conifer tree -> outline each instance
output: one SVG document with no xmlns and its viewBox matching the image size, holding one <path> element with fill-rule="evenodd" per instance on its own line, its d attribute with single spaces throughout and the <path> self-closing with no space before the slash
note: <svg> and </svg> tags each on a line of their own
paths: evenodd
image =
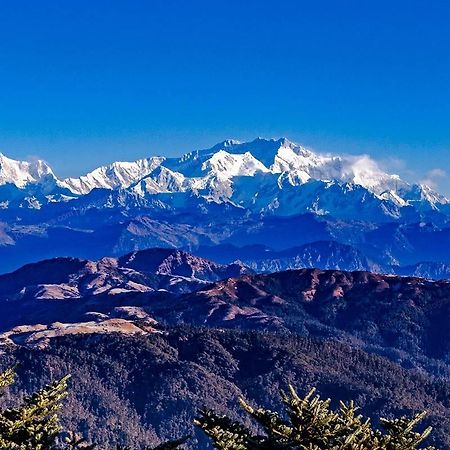
<svg viewBox="0 0 450 450">
<path fill-rule="evenodd" d="M 220 416 L 209 410 L 202 410 L 195 422 L 212 440 L 214 447 L 222 450 L 434 450 L 434 447 L 419 447 L 430 432 L 431 427 L 420 433 L 414 430 L 426 413 L 418 414 L 414 418 L 380 419 L 383 430 L 378 430 L 372 426 L 369 419 L 362 419 L 352 401 L 348 404 L 341 402 L 338 411 L 333 411 L 330 407 L 330 400 L 323 400 L 311 390 L 303 399 L 298 395 L 293 387 L 289 385 L 289 393 L 281 393 L 285 411 L 284 417 L 276 412 L 262 408 L 254 408 L 242 399 L 241 404 L 246 413 L 258 424 L 263 434 L 254 434 L 247 427 L 224 416 Z M 59 439 L 61 430 L 57 413 L 61 407 L 61 402 L 67 394 L 67 384 L 69 377 L 68 376 L 50 384 L 25 399 L 22 405 L 0 411 L 0 449 L 31 450 L 92 450 L 97 449 L 96 445 L 87 443 L 82 437 L 72 433 L 61 444 Z M 166 442 L 154 447 L 146 447 L 141 450 L 175 450 L 189 438 L 188 437 Z M 15 374 L 12 368 L 0 374 L 0 391 L 14 383 Z M 133 450 L 117 444 L 116 450 Z"/>
<path fill-rule="evenodd" d="M 0 412 L 0 449 L 7 449 L 34 450 L 51 450 L 55 448 L 55 443 L 57 435 L 61 432 L 57 412 L 60 408 L 62 399 L 67 395 L 67 382 L 70 376 L 66 376 L 60 380 L 52 383 L 30 396 L 25 398 L 24 403 L 18 407 L 8 408 Z M 3 389 L 12 384 L 14 380 L 14 370 L 10 369 L 0 374 L 0 388 Z"/>
<path fill-rule="evenodd" d="M 281 417 L 277 412 L 262 408 L 255 409 L 242 399 L 240 401 L 244 410 L 257 423 L 264 433 L 256 435 L 243 425 L 224 416 L 220 416 L 209 410 L 202 410 L 195 422 L 212 440 L 215 448 L 222 450 L 387 450 L 419 450 L 419 446 L 430 433 L 431 428 L 427 428 L 423 433 L 414 432 L 415 428 L 424 417 L 424 413 L 417 415 L 412 419 L 402 418 L 393 420 L 381 419 L 383 431 L 373 428 L 369 419 L 365 419 L 357 413 L 357 409 L 353 403 L 345 404 L 341 402 L 338 411 L 331 411 L 330 400 L 323 400 L 311 390 L 303 399 L 298 395 L 293 387 L 289 385 L 289 394 L 281 393 L 286 415 Z M 433 450 L 433 447 L 425 447 L 421 450 Z"/>
<path fill-rule="evenodd" d="M 0 450 L 12 449 L 17 450 L 99 450 L 95 444 L 88 443 L 76 433 L 69 433 L 62 443 L 60 438 L 61 430 L 57 413 L 62 406 L 62 401 L 67 395 L 67 384 L 70 376 L 66 376 L 61 379 L 48 385 L 25 399 L 22 405 L 0 411 Z M 146 447 L 141 450 L 175 450 L 189 438 L 185 437 L 163 443 L 155 447 Z M 15 372 L 12 368 L 0 373 L 0 392 L 12 384 L 15 378 Z M 117 445 L 116 450 L 133 450 L 129 448 Z"/>
</svg>

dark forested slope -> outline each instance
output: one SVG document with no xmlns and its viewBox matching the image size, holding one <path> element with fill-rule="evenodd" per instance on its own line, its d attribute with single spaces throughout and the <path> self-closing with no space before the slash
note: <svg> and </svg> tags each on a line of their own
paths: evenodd
<svg viewBox="0 0 450 450">
<path fill-rule="evenodd" d="M 213 329 L 177 328 L 167 330 L 162 334 L 134 337 L 106 335 L 74 336 L 53 340 L 45 350 L 33 350 L 22 347 L 13 348 L 1 358 L 3 366 L 19 361 L 19 382 L 17 387 L 21 392 L 34 390 L 48 380 L 69 372 L 73 375 L 68 406 L 63 412 L 63 424 L 70 429 L 78 429 L 101 444 L 107 444 L 117 437 L 125 443 L 139 444 L 154 441 L 159 437 L 171 437 L 193 431 L 191 423 L 198 407 L 205 406 L 238 417 L 237 397 L 241 396 L 264 406 L 279 405 L 278 390 L 291 382 L 302 393 L 314 386 L 325 396 L 331 395 L 333 399 L 354 400 L 364 407 L 362 413 L 375 416 L 409 414 L 414 411 L 426 409 L 430 414 L 428 420 L 435 428 L 433 438 L 440 448 L 450 448 L 450 382 L 435 379 L 424 373 L 404 369 L 388 360 L 336 342 L 322 342 L 299 336 Z M 200 448 L 206 448 L 206 441 L 200 441 Z"/>
</svg>

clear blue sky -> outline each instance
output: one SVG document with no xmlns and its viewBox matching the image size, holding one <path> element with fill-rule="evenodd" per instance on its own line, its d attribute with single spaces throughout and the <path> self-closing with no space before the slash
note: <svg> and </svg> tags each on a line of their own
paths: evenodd
<svg viewBox="0 0 450 450">
<path fill-rule="evenodd" d="M 394 170 L 412 178 L 425 178 L 428 171 L 438 168 L 450 173 L 450 1 L 357 0 L 315 1 L 190 0 L 176 1 L 100 1 L 0 1 L 0 150 L 12 157 L 38 156 L 47 160 L 61 176 L 78 174 L 103 163 L 118 159 L 133 159 L 154 154 L 174 155 L 196 148 L 203 148 L 226 138 L 251 139 L 257 136 L 272 137 L 284 136 L 322 151 L 369 154 Z M 436 179 L 442 191 L 450 195 L 450 177 Z"/>
</svg>

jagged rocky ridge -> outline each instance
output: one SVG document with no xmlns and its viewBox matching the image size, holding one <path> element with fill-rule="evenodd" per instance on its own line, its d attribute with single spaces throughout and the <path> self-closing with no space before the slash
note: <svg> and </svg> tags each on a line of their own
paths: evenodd
<svg viewBox="0 0 450 450">
<path fill-rule="evenodd" d="M 145 331 L 152 331 L 151 326 L 156 322 L 144 306 L 150 302 L 163 303 L 168 296 L 192 292 L 212 282 L 248 273 L 252 271 L 239 263 L 223 265 L 177 250 L 167 249 L 151 249 L 131 253 L 119 258 L 103 258 L 97 261 L 84 260 L 73 258 L 57 258 L 27 265 L 10 274 L 0 275 L 0 331 L 13 329 L 11 337 L 17 337 L 16 342 L 45 344 L 49 338 L 66 334 L 120 332 L 135 334 L 141 332 L 133 322 L 145 322 Z M 137 294 L 145 294 L 145 300 L 139 298 Z M 3 337 L 9 339 L 7 334 Z"/>
<path fill-rule="evenodd" d="M 450 264 L 434 262 L 425 262 L 404 266 L 384 264 L 377 262 L 378 258 L 374 257 L 368 257 L 357 247 L 344 244 L 334 241 L 325 240 L 308 243 L 301 246 L 279 251 L 275 251 L 266 246 L 260 245 L 237 247 L 230 245 L 220 245 L 212 247 L 200 247 L 197 251 L 200 255 L 226 263 L 238 260 L 256 272 L 263 273 L 271 273 L 285 270 L 306 268 L 333 269 L 351 271 L 367 271 L 384 274 L 395 274 L 405 276 L 413 276 L 436 280 L 445 279 L 450 279 Z"/>
<path fill-rule="evenodd" d="M 131 253 L 119 258 L 103 258 L 98 261 L 83 260 L 75 258 L 57 258 L 27 265 L 10 274 L 0 275 L 0 298 L 8 300 L 24 299 L 30 297 L 40 299 L 52 299 L 75 298 L 105 294 L 112 295 L 133 292 L 146 292 L 165 290 L 175 293 L 191 292 L 208 283 L 251 272 L 246 267 L 238 263 L 223 265 L 175 249 L 155 248 Z"/>
</svg>

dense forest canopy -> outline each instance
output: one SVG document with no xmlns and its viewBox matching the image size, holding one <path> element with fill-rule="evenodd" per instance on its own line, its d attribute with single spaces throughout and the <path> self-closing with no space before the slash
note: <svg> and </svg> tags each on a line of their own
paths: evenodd
<svg viewBox="0 0 450 450">
<path fill-rule="evenodd" d="M 314 388 L 304 397 L 300 397 L 290 384 L 288 394 L 281 392 L 285 412 L 284 416 L 269 409 L 252 407 L 245 400 L 240 399 L 241 407 L 258 424 L 263 433 L 254 434 L 249 428 L 225 415 L 217 415 L 214 411 L 207 409 L 200 410 L 194 422 L 211 440 L 214 447 L 223 450 L 288 450 L 365 450 L 415 450 L 428 436 L 433 428 L 429 427 L 420 433 L 414 429 L 424 417 L 424 412 L 410 419 L 404 417 L 392 419 L 379 418 L 384 431 L 374 428 L 368 419 L 357 413 L 357 408 L 352 401 L 347 404 L 341 401 L 338 409 L 334 411 L 330 409 L 331 400 L 322 400 L 319 395 L 314 396 Z M 69 432 L 63 439 L 58 413 L 64 408 L 63 401 L 67 395 L 67 383 L 70 377 L 67 375 L 24 398 L 23 403 L 0 411 L 0 448 L 5 449 L 30 450 L 94 450 L 97 444 L 88 444 L 83 437 L 74 432 Z M 174 450 L 187 441 L 190 437 L 186 436 L 165 442 L 153 447 L 146 446 L 144 450 Z M 14 383 L 15 371 L 10 368 L 0 374 L 0 392 Z M 116 450 L 128 450 L 120 444 L 115 443 Z M 425 450 L 434 450 L 434 447 L 428 446 Z"/>
<path fill-rule="evenodd" d="M 68 396 L 59 414 L 63 428 L 79 432 L 89 441 L 106 448 L 116 444 L 138 447 L 144 443 L 155 445 L 172 438 L 193 435 L 185 445 L 189 448 L 209 448 L 210 440 L 191 423 L 202 408 L 243 424 L 252 433 L 258 433 L 258 426 L 248 418 L 238 403 L 239 398 L 252 405 L 281 412 L 284 406 L 278 392 L 291 383 L 303 395 L 315 386 L 323 398 L 332 397 L 331 409 L 339 408 L 338 400 L 352 401 L 361 406 L 361 414 L 371 418 L 374 426 L 381 429 L 380 417 L 413 417 L 416 413 L 428 410 L 423 427 L 432 425 L 434 429 L 427 442 L 446 449 L 450 444 L 450 415 L 449 410 L 450 382 L 436 378 L 421 371 L 406 369 L 382 357 L 335 342 L 328 342 L 292 335 L 185 327 L 168 328 L 162 333 L 145 336 L 127 337 L 111 335 L 72 336 L 54 340 L 45 350 L 34 350 L 21 347 L 12 348 L 1 358 L 4 368 L 17 363 L 17 381 L 0 401 L 8 406 L 16 399 L 40 389 L 43 385 L 68 373 L 72 375 Z"/>
</svg>

